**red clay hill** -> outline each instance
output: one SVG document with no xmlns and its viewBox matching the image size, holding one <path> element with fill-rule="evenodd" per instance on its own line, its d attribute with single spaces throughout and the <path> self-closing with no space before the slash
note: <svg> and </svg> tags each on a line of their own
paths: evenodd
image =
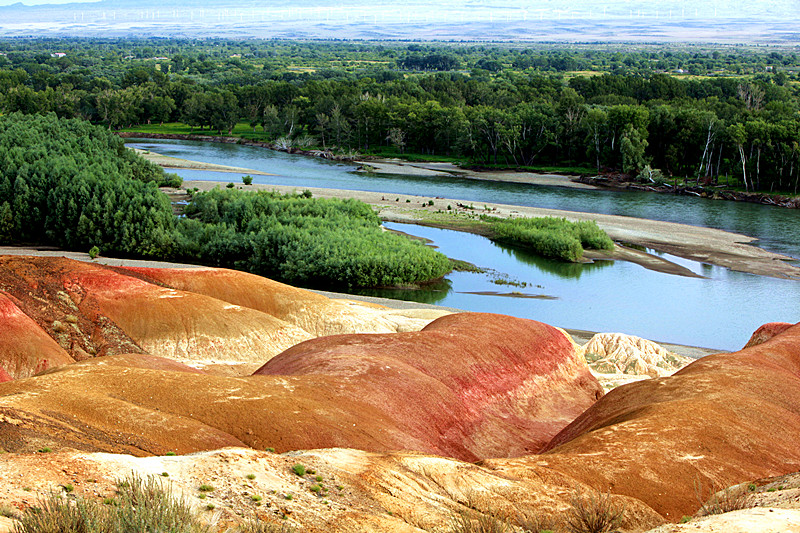
<svg viewBox="0 0 800 533">
<path fill-rule="evenodd" d="M 603 393 L 565 335 L 555 328 L 537 322 L 498 315 L 466 313 L 443 317 L 417 333 L 342 335 L 307 342 L 281 354 L 251 377 L 232 377 L 189 372 L 185 366 L 167 367 L 162 359 L 141 357 L 125 360 L 101 358 L 65 366 L 34 378 L 7 383 L 0 387 L 0 420 L 13 417 L 20 442 L 5 442 L 6 449 L 26 450 L 35 440 L 85 449 L 145 454 L 182 453 L 234 445 L 287 450 L 335 447 L 349 447 L 372 451 L 413 450 L 470 460 L 535 452 Z M 35 398 L 23 392 L 39 391 Z"/>
<path fill-rule="evenodd" d="M 533 465 L 565 473 L 602 490 L 639 498 L 668 519 L 677 520 L 694 512 L 699 506 L 695 486 L 707 497 L 711 489 L 717 490 L 735 484 L 800 470 L 800 325 L 794 325 L 767 341 L 736 353 L 708 356 L 696 361 L 670 377 L 641 381 L 612 390 L 556 436 L 542 455 L 517 459 L 488 461 L 487 465 L 509 475 L 524 476 Z"/>
</svg>

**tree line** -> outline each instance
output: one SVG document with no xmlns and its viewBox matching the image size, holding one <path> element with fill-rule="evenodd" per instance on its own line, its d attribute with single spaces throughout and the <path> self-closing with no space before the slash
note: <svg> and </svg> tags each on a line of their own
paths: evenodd
<svg viewBox="0 0 800 533">
<path fill-rule="evenodd" d="M 303 285 L 329 287 L 410 285 L 440 278 L 450 271 L 450 261 L 437 251 L 403 237 L 382 231 L 379 219 L 368 205 L 354 200 L 312 199 L 310 194 L 284 195 L 268 192 L 251 193 L 234 190 L 218 190 L 195 194 L 185 210 L 185 217 L 177 218 L 167 197 L 157 186 L 173 179 L 125 147 L 121 139 L 108 130 L 79 119 L 58 118 L 55 114 L 31 115 L 16 113 L 0 117 L 0 242 L 33 242 L 51 244 L 74 250 L 88 250 L 96 245 L 101 253 L 183 261 L 236 268 Z"/>
<path fill-rule="evenodd" d="M 287 146 L 312 146 L 337 151 L 386 154 L 408 153 L 454 157 L 476 164 L 522 167 L 571 167 L 597 172 L 618 172 L 659 184 L 673 177 L 756 190 L 797 193 L 800 185 L 800 101 L 796 79 L 797 57 L 792 53 L 716 50 L 639 49 L 626 52 L 583 49 L 528 49 L 511 47 L 304 43 L 209 40 L 199 43 L 166 40 L 140 43 L 123 41 L 59 43 L 74 48 L 75 58 L 52 58 L 34 50 L 10 51 L 0 65 L 1 106 L 5 112 L 54 113 L 61 117 L 81 117 L 114 129 L 137 125 L 180 121 L 199 131 L 226 133 L 245 123 L 250 130 L 249 136 Z M 704 75 L 676 75 L 676 64 Z M 168 59 L 154 60 L 149 54 L 169 53 Z M 101 68 L 89 72 L 85 65 L 91 61 Z M 91 56 L 91 50 L 106 52 L 102 57 Z"/>
</svg>

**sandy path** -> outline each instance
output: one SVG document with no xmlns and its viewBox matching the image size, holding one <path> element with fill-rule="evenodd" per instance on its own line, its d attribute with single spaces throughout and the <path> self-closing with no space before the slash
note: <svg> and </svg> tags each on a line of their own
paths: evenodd
<svg viewBox="0 0 800 533">
<path fill-rule="evenodd" d="M 561 217 L 571 220 L 593 220 L 616 241 L 642 246 L 692 260 L 759 275 L 800 280 L 800 268 L 788 263 L 792 258 L 764 250 L 748 243 L 755 242 L 755 238 L 722 230 L 622 216 L 587 213 L 481 202 L 475 207 L 490 209 L 493 216 L 506 217 Z M 458 207 L 463 201 L 459 200 L 374 192 L 254 184 L 249 186 L 237 186 L 243 190 L 274 190 L 283 193 L 298 192 L 307 189 L 319 198 L 355 198 L 376 207 L 382 219 L 396 222 L 419 223 L 430 219 L 432 213 L 449 205 L 457 212 L 465 213 L 464 209 Z M 609 258 L 633 261 L 655 270 L 686 275 L 685 269 L 651 255 L 626 249 L 605 255 Z M 184 187 L 208 190 L 225 184 L 216 181 L 184 181 Z M 442 215 L 443 223 L 431 224 L 447 228 L 446 216 Z M 434 207 L 422 207 L 430 200 L 434 201 Z M 592 252 L 592 257 L 602 257 L 603 253 Z"/>
</svg>

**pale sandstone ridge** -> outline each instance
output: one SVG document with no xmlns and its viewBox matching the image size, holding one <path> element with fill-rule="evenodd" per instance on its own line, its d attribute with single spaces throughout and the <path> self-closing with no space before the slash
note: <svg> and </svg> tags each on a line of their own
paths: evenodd
<svg viewBox="0 0 800 533">
<path fill-rule="evenodd" d="M 800 532 L 800 510 L 794 509 L 775 509 L 758 507 L 694 519 L 684 524 L 669 524 L 652 529 L 648 533 L 787 533 Z"/>
<path fill-rule="evenodd" d="M 608 390 L 622 384 L 648 378 L 664 377 L 671 374 L 690 363 L 692 359 L 669 351 L 655 342 L 638 337 L 619 333 L 598 333 L 591 338 L 589 342 L 579 348 L 580 352 L 586 359 L 592 371 Z"/>
<path fill-rule="evenodd" d="M 800 423 L 800 326 L 795 325 L 765 343 L 731 354 L 711 355 L 695 361 L 672 376 L 641 381 L 614 389 L 579 417 L 551 441 L 545 454 L 525 458 L 489 460 L 485 464 L 514 477 L 526 476 L 531 465 L 540 465 L 569 475 L 604 490 L 639 498 L 668 519 L 677 521 L 684 515 L 692 515 L 698 506 L 694 485 L 724 487 L 754 479 L 800 471 L 800 449 L 797 445 Z"/>
</svg>

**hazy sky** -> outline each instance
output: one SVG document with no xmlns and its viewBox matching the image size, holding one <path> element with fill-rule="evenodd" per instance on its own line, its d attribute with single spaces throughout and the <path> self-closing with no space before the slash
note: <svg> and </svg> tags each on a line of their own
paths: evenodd
<svg viewBox="0 0 800 533">
<path fill-rule="evenodd" d="M 83 2 L 100 1 L 98 0 L 25 0 L 21 2 L 18 0 L 0 0 L 0 6 L 6 6 L 11 5 L 17 3 L 21 3 L 25 5 L 55 4 L 60 4 L 73 3 L 77 1 Z"/>
</svg>

